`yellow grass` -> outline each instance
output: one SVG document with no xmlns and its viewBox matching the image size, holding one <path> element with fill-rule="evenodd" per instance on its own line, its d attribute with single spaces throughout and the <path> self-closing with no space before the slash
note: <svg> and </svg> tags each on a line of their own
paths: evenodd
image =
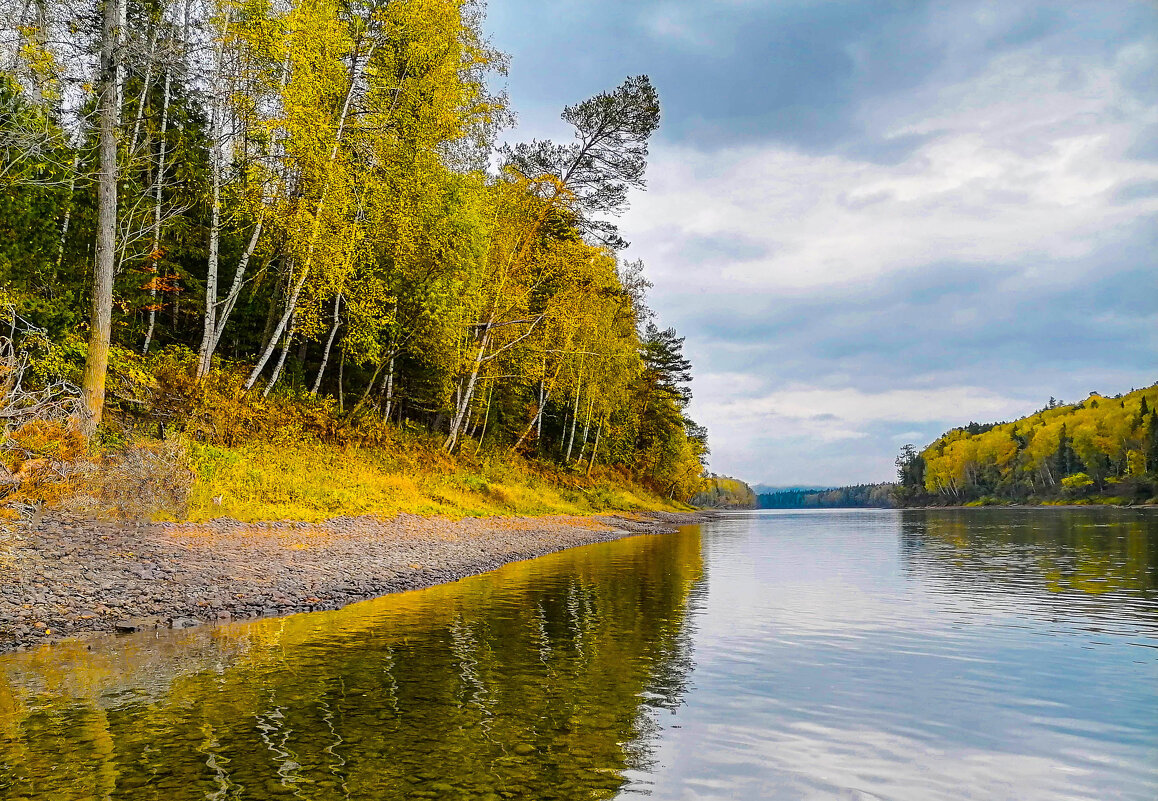
<svg viewBox="0 0 1158 801">
<path fill-rule="evenodd" d="M 347 445 L 343 447 L 308 440 L 289 445 L 256 442 L 228 448 L 189 443 L 190 460 L 196 476 L 189 500 L 188 520 L 197 522 L 225 516 L 248 522 L 275 520 L 319 521 L 337 516 L 373 514 L 387 516 L 398 514 L 465 516 L 585 514 L 613 511 L 688 510 L 688 506 L 663 500 L 638 487 L 629 486 L 618 474 L 601 475 L 593 479 L 533 467 L 516 458 L 473 461 L 468 458 L 451 459 L 422 443 L 404 443 L 396 447 Z"/>
</svg>

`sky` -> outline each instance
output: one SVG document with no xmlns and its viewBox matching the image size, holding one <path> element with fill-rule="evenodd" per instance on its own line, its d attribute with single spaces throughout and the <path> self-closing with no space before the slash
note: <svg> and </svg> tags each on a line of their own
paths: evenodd
<svg viewBox="0 0 1158 801">
<path fill-rule="evenodd" d="M 1158 374 L 1158 3 L 1115 0 L 1020 2 L 766 2 L 751 0 L 492 0 L 486 25 L 494 45 L 512 58 L 505 85 L 519 122 L 504 138 L 569 140 L 573 132 L 557 117 L 563 106 L 615 87 L 628 75 L 648 74 L 660 93 L 663 121 L 651 145 L 646 191 L 632 194 L 630 209 L 617 221 L 630 246 L 623 257 L 644 260 L 659 324 L 678 329 L 694 367 L 692 418 L 708 427 L 712 470 L 762 484 L 831 486 L 893 479 L 895 455 L 905 442 L 923 446 L 954 425 L 1016 418 L 1042 408 L 1051 397 L 1070 401 L 1152 385 Z"/>
</svg>

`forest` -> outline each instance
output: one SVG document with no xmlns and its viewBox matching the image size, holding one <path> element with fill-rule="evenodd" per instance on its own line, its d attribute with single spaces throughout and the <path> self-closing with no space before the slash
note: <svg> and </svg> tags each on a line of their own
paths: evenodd
<svg viewBox="0 0 1158 801">
<path fill-rule="evenodd" d="M 724 509 L 752 509 L 757 508 L 757 495 L 749 485 L 741 480 L 732 477 L 713 475 L 706 478 L 702 489 L 691 498 L 691 503 L 698 507 Z"/>
<path fill-rule="evenodd" d="M 1158 491 L 1158 385 L 1111 397 L 1091 393 L 1083 402 L 1068 404 L 1053 399 L 1036 413 L 1014 421 L 992 424 L 972 423 L 945 433 L 922 451 L 908 444 L 898 457 L 898 500 L 905 505 L 950 505 L 1018 502 L 1039 503 L 1153 503 Z"/>
<path fill-rule="evenodd" d="M 644 75 L 562 109 L 572 140 L 500 144 L 514 117 L 498 85 L 509 64 L 482 34 L 483 6 L 470 0 L 1 0 L 0 16 L 0 258 L 2 459 L 9 491 L 39 471 L 61 474 L 76 455 L 181 437 L 193 447 L 192 466 L 258 438 L 278 443 L 278 454 L 310 442 L 337 448 L 370 445 L 420 447 L 428 460 L 504 456 L 584 480 L 601 474 L 636 483 L 663 498 L 685 501 L 701 488 L 707 432 L 687 417 L 691 371 L 680 336 L 649 309 L 643 264 L 623 258 L 625 243 L 614 223 L 633 191 L 644 190 L 649 141 L 660 122 L 659 95 Z"/>
<path fill-rule="evenodd" d="M 788 489 L 765 493 L 758 495 L 759 508 L 776 509 L 809 508 L 888 508 L 897 505 L 894 498 L 895 484 L 863 484 L 827 489 Z"/>
</svg>

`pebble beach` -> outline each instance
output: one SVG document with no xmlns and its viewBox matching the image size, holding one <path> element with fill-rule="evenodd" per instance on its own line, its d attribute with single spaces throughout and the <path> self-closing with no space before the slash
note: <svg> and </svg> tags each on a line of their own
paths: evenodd
<svg viewBox="0 0 1158 801">
<path fill-rule="evenodd" d="M 0 650 L 20 649 L 89 632 L 130 632 L 161 627 L 189 627 L 217 621 L 330 609 L 389 593 L 423 588 L 492 570 L 504 564 L 569 548 L 639 534 L 658 534 L 703 519 L 707 513 L 649 513 L 645 515 L 578 517 L 564 516 L 449 519 L 402 515 L 393 518 L 343 517 L 316 524 L 281 522 L 255 524 L 223 519 L 204 524 L 111 522 L 53 515 L 6 533 L 0 548 Z"/>
</svg>

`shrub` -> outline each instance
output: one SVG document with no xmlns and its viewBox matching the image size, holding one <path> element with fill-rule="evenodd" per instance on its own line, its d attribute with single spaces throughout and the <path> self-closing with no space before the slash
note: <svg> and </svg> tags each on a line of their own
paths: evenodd
<svg viewBox="0 0 1158 801">
<path fill-rule="evenodd" d="M 98 469 L 88 470 L 73 486 L 72 492 L 61 500 L 60 507 L 74 512 L 131 519 L 146 519 L 159 516 L 182 517 L 187 512 L 190 492 L 195 478 L 185 448 L 176 439 L 130 446 L 117 453 L 104 457 Z"/>
</svg>

